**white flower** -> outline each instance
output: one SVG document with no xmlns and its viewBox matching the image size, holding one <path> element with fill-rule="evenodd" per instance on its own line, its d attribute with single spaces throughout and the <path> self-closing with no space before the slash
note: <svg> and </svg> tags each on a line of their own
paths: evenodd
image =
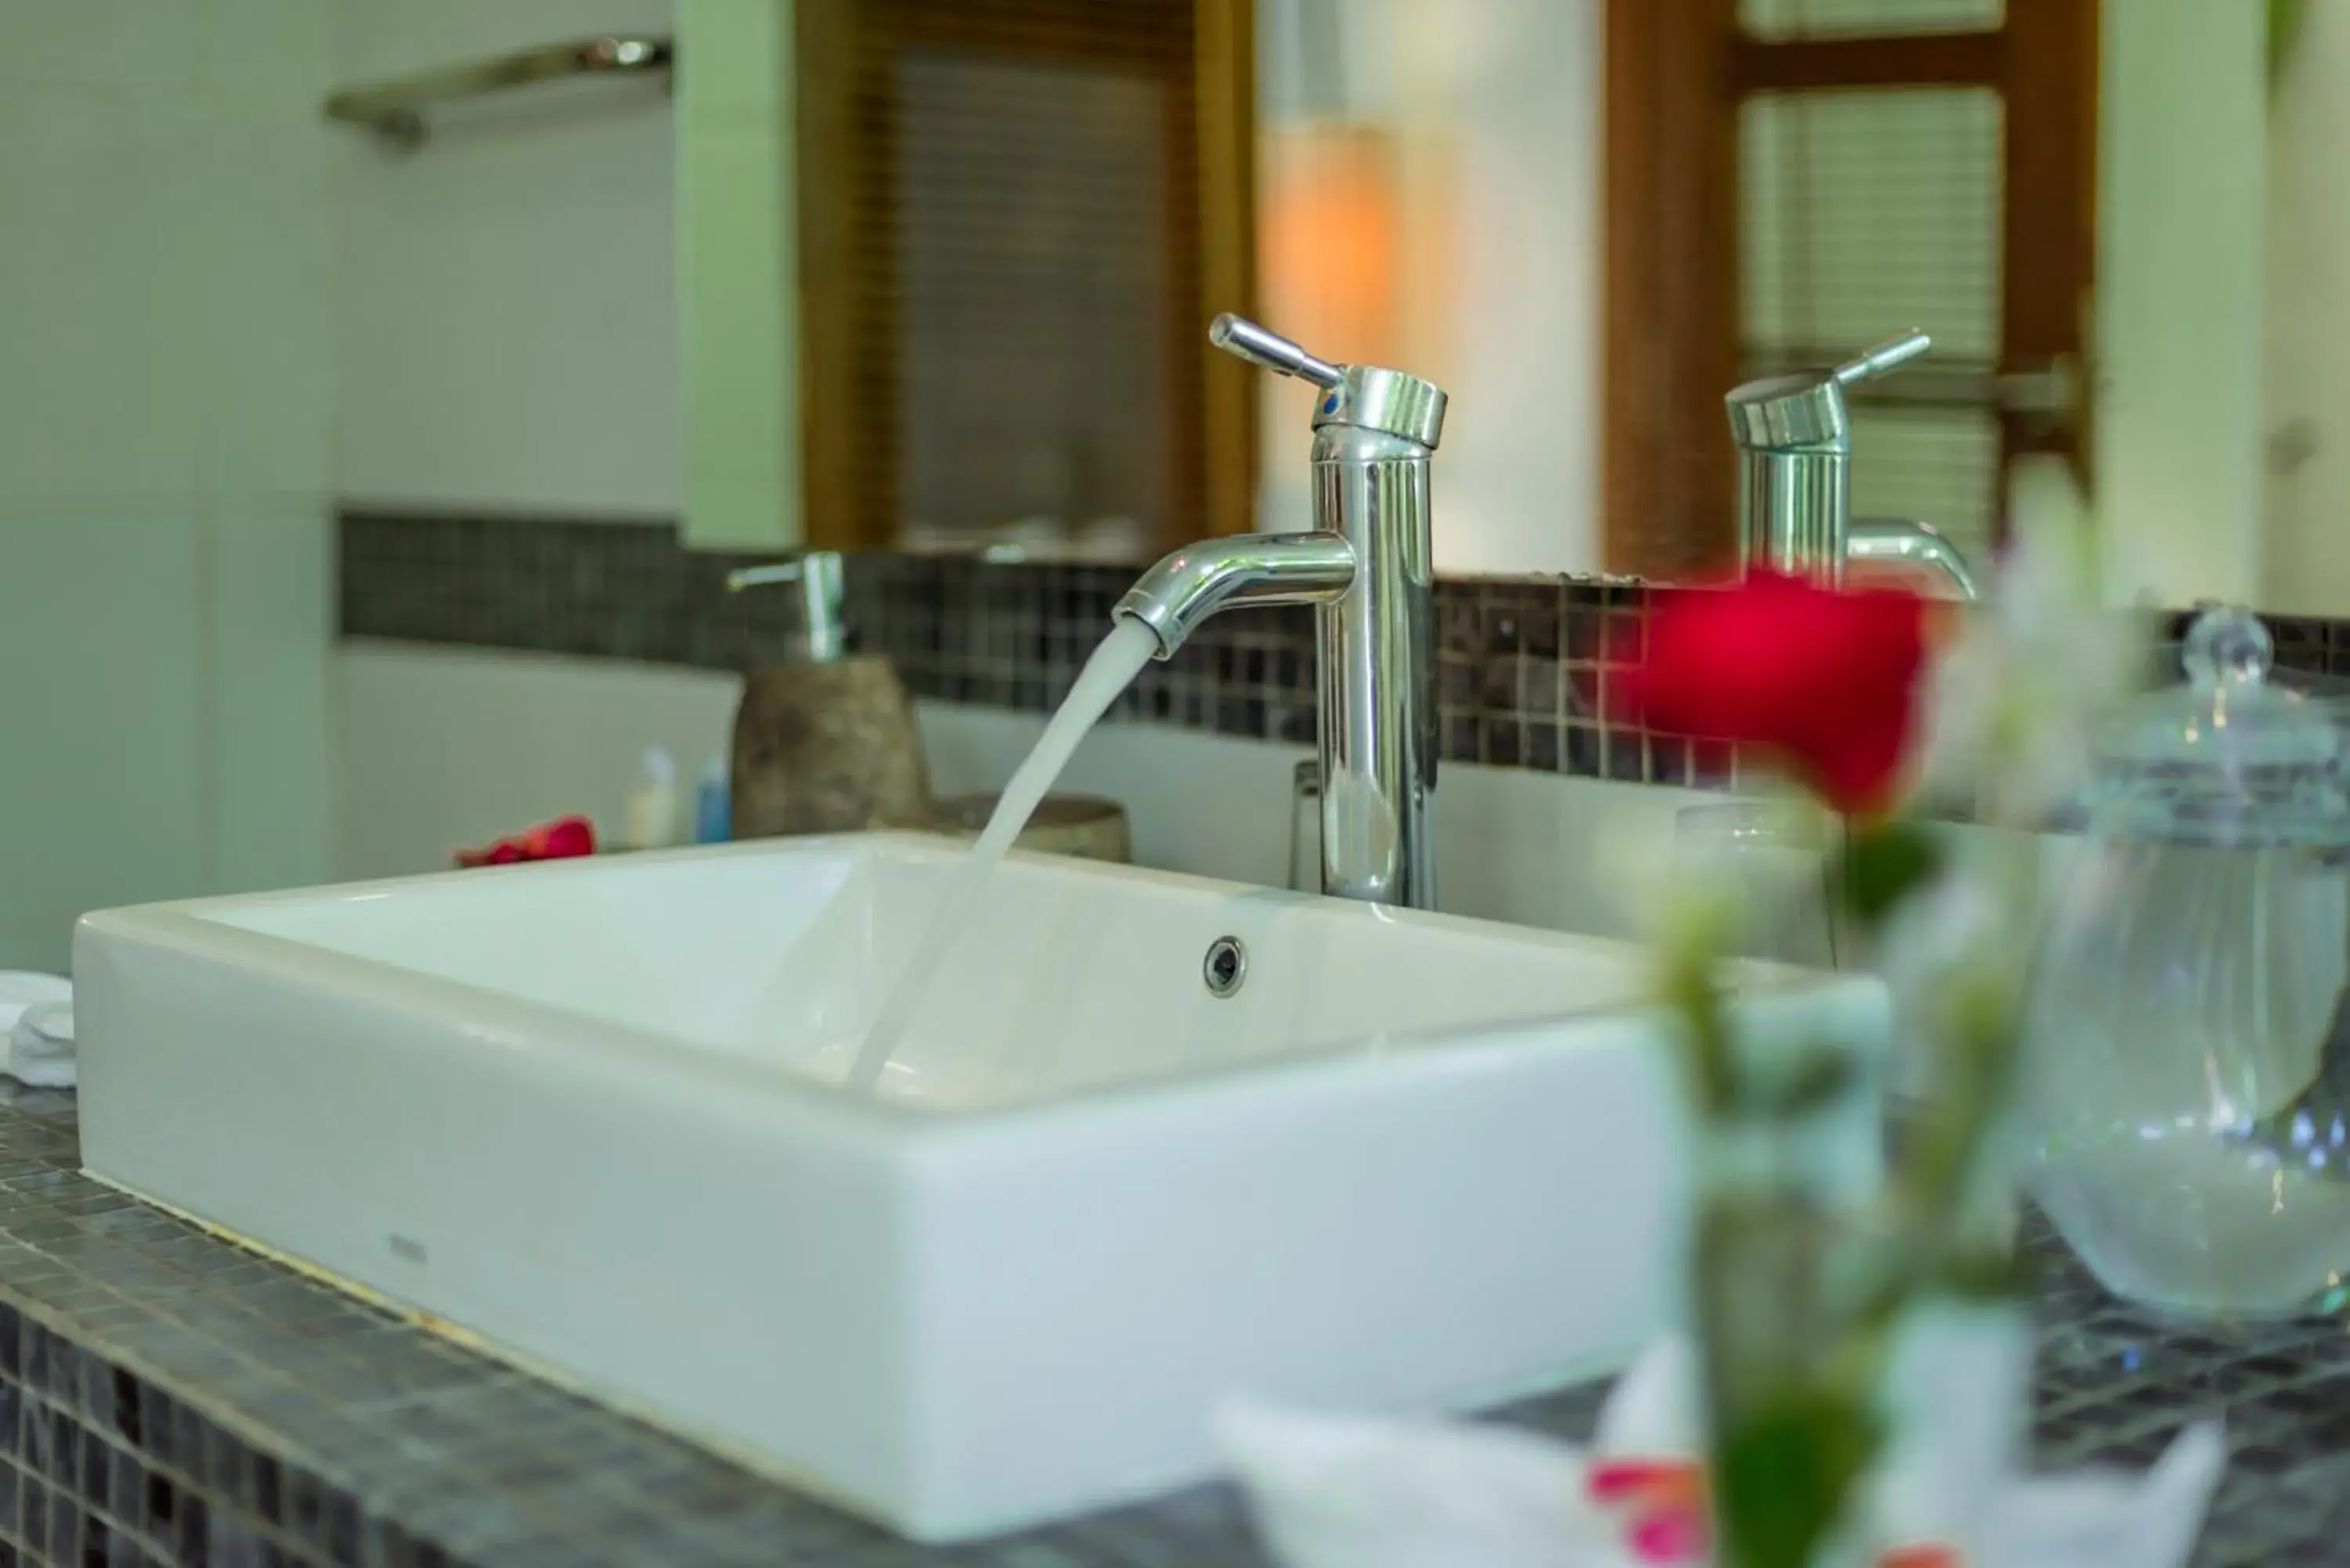
<svg viewBox="0 0 2350 1568">
<path fill-rule="evenodd" d="M 1589 1483 L 1596 1464 L 1613 1459 L 1693 1461 L 1704 1446 L 1696 1355 L 1687 1341 L 1669 1337 L 1653 1344 L 1611 1391 L 1589 1450 L 1492 1423 L 1325 1416 L 1236 1402 L 1218 1414 L 1217 1433 L 1274 1556 L 1287 1568 L 1621 1568 L 1666 1561 L 1703 1568 L 1698 1558 L 1644 1556 L 1632 1550 L 1627 1511 L 1595 1502 Z M 1988 1424 L 1966 1436 L 1983 1454 L 1954 1453 L 1950 1444 L 1909 1449 L 1862 1501 L 1862 1535 L 1878 1542 L 1912 1542 L 1920 1521 L 1962 1522 L 1977 1568 L 2179 1568 L 2189 1553 L 2225 1464 L 2226 1446 L 2217 1421 L 2189 1428 L 2143 1477 L 2102 1470 L 2025 1479 L 2003 1464 L 2003 1412 L 1991 1407 Z M 1936 1344 L 1918 1359 L 1927 1379 L 1980 1376 L 1985 1365 L 1972 1344 Z"/>
<path fill-rule="evenodd" d="M 1972 798 L 1979 820 L 2008 826 L 2037 827 L 2076 799 L 2087 775 L 2089 738 L 2095 717 L 2127 689 L 2143 648 L 2127 618 L 2099 607 L 2089 519 L 2069 467 L 2059 458 L 2033 458 L 2018 464 L 2012 493 L 2014 543 L 1996 576 L 1990 597 L 1968 615 L 1928 677 L 1922 782 L 1936 798 Z"/>
</svg>

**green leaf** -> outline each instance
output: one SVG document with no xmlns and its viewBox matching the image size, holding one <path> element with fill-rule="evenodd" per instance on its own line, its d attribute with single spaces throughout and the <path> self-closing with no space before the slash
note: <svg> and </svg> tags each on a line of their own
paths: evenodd
<svg viewBox="0 0 2350 1568">
<path fill-rule="evenodd" d="M 1716 1480 L 1722 1568 L 1812 1568 L 1818 1551 L 1842 1516 L 1848 1496 L 1873 1457 L 1879 1435 L 1864 1407 L 1815 1389 L 1790 1388 L 1765 1405 L 1735 1416 L 1717 1451 Z"/>
<path fill-rule="evenodd" d="M 1866 927 L 1875 927 L 1909 894 L 1939 875 L 1945 858 L 1935 838 L 1919 824 L 1897 820 L 1865 825 L 1850 824 L 1835 877 L 1835 886 L 1843 905 Z"/>
<path fill-rule="evenodd" d="M 1831 1045 L 1813 1044 L 1783 1062 L 1759 1064 L 1741 1075 L 1738 1110 L 1760 1117 L 1784 1122 L 1799 1120 L 1828 1107 L 1849 1092 L 1857 1079 L 1857 1068 L 1848 1054 Z"/>
<path fill-rule="evenodd" d="M 1942 1263 L 1933 1282 L 1941 1292 L 1964 1302 L 1985 1303 L 2022 1299 L 2032 1294 L 2036 1273 L 2020 1251 L 1962 1244 L 1954 1248 Z"/>
</svg>

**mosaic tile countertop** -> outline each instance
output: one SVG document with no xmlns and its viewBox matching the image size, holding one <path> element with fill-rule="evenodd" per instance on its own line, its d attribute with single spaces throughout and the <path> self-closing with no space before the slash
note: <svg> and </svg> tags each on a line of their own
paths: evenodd
<svg viewBox="0 0 2350 1568">
<path fill-rule="evenodd" d="M 0 1088 L 0 1568 L 26 1564 L 546 1568 L 640 1564 L 670 1568 L 1255 1568 L 1263 1563 L 1231 1490 L 1210 1486 L 1020 1537 L 943 1551 L 918 1548 L 318 1284 L 80 1176 L 73 1096 Z M 2190 1417 L 2225 1407 L 2232 1450 L 2230 1472 L 2197 1563 L 2210 1566 L 2350 1562 L 2350 1336 L 2339 1320 L 2268 1326 L 2228 1340 L 2168 1330 L 2112 1304 L 2043 1236 L 2034 1246 L 2047 1262 L 2037 1432 L 2041 1461 L 2064 1467 L 2103 1459 L 2142 1467 Z M 1573 1437 L 1588 1430 L 1597 1391 L 1585 1388 L 1512 1406 L 1503 1418 Z"/>
</svg>

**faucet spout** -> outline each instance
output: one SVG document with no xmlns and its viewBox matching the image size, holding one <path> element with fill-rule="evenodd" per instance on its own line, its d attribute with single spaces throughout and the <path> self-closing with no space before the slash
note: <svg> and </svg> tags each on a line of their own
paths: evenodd
<svg viewBox="0 0 2350 1568">
<path fill-rule="evenodd" d="M 1141 576 L 1114 607 L 1114 619 L 1140 621 L 1157 636 L 1159 659 L 1170 659 L 1201 623 L 1222 610 L 1243 606 L 1334 602 L 1346 595 L 1356 580 L 1358 562 L 1355 547 L 1337 532 L 1316 532 L 1229 535 L 1186 545 L 1166 556 Z"/>
<path fill-rule="evenodd" d="M 1927 523 L 1904 519 L 1855 519 L 1850 524 L 1847 544 L 1847 559 L 1856 561 L 1884 562 L 1936 568 L 1957 598 L 1971 602 L 1980 598 L 1978 583 L 1959 549 L 1939 530 Z"/>
</svg>

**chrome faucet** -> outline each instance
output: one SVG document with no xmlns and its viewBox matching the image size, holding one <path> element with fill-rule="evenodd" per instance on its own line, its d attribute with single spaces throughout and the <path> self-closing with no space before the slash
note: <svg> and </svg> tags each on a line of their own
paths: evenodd
<svg viewBox="0 0 2350 1568">
<path fill-rule="evenodd" d="M 1248 605 L 1309 603 L 1316 606 L 1323 891 L 1332 895 L 1425 909 L 1435 903 L 1430 808 L 1438 761 L 1429 460 L 1439 442 L 1447 399 L 1435 384 L 1391 369 L 1328 363 L 1264 328 L 1227 313 L 1211 327 L 1211 342 L 1246 360 L 1322 388 L 1312 421 L 1313 531 L 1229 536 L 1182 546 L 1146 572 L 1115 607 L 1115 618 L 1139 621 L 1158 637 L 1159 659 L 1170 658 L 1201 622 L 1223 609 Z"/>
<path fill-rule="evenodd" d="M 1780 375 L 1738 387 L 1725 400 L 1742 468 L 1739 497 L 1742 564 L 1839 584 L 1851 560 L 1909 563 L 1937 568 L 1961 598 L 1977 598 L 1977 585 L 1960 552 L 1939 532 L 1923 522 L 1892 519 L 1853 520 L 1850 512 L 1849 473 L 1852 448 L 1846 389 L 1892 371 L 1929 350 L 1931 338 L 1913 330 L 1834 369 Z"/>
</svg>

